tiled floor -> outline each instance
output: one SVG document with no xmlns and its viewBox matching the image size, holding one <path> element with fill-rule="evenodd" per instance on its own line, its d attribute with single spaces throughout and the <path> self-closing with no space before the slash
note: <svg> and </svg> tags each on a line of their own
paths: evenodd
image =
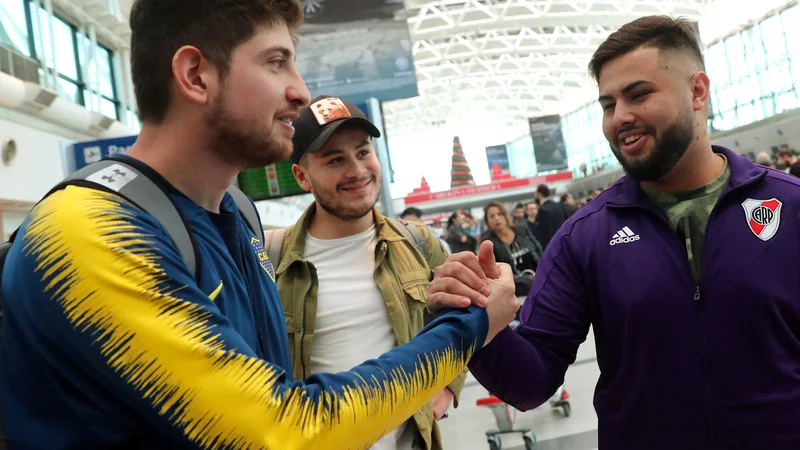
<svg viewBox="0 0 800 450">
<path fill-rule="evenodd" d="M 597 448 L 597 419 L 592 403 L 594 388 L 599 376 L 599 370 L 594 359 L 596 355 L 591 331 L 586 341 L 579 350 L 577 362 L 567 371 L 565 385 L 571 396 L 572 415 L 566 419 L 560 410 L 554 410 L 548 404 L 528 413 L 516 412 L 516 425 L 522 428 L 531 428 L 536 435 L 538 442 L 537 450 L 592 450 Z M 461 406 L 457 409 L 450 411 L 450 417 L 440 422 L 446 450 L 489 450 L 485 432 L 497 427 L 491 411 L 476 406 L 476 399 L 487 396 L 487 391 L 475 379 L 470 377 L 462 393 Z M 504 435 L 503 440 L 503 450 L 524 450 L 522 438 L 518 435 Z"/>
</svg>

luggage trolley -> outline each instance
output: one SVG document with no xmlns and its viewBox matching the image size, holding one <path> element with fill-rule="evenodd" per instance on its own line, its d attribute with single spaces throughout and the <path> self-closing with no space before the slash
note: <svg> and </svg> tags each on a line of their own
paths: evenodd
<svg viewBox="0 0 800 450">
<path fill-rule="evenodd" d="M 537 444 L 536 437 L 533 431 L 529 429 L 514 429 L 514 423 L 517 412 L 515 409 L 512 416 L 512 408 L 496 396 L 490 395 L 489 397 L 481 398 L 476 401 L 477 406 L 489 408 L 495 417 L 498 429 L 494 430 L 490 430 L 486 431 L 487 440 L 490 450 L 501 450 L 502 446 L 501 435 L 519 433 L 522 435 L 526 450 L 531 450 L 535 449 Z M 520 323 L 516 318 L 510 325 L 513 329 Z M 525 297 L 517 297 L 522 305 L 525 301 Z"/>
<path fill-rule="evenodd" d="M 537 444 L 536 437 L 532 430 L 528 429 L 514 429 L 513 423 L 516 415 L 516 410 L 512 418 L 511 407 L 495 396 L 490 397 L 482 398 L 477 400 L 477 405 L 488 407 L 492 410 L 498 426 L 498 430 L 490 430 L 486 432 L 487 440 L 490 450 L 502 450 L 502 444 L 500 435 L 518 433 L 522 435 L 526 450 L 534 450 Z"/>
<path fill-rule="evenodd" d="M 502 444 L 500 435 L 518 433 L 522 435 L 526 450 L 532 450 L 536 448 L 537 444 L 535 433 L 529 429 L 514 429 L 514 421 L 516 417 L 516 410 L 514 410 L 513 417 L 510 406 L 494 395 L 476 400 L 476 406 L 487 407 L 491 410 L 495 417 L 498 429 L 496 430 L 490 430 L 486 432 L 487 440 L 489 444 L 490 450 L 502 450 Z M 562 384 L 558 389 L 550 400 L 551 407 L 556 408 L 561 408 L 565 417 L 571 416 L 571 405 L 569 401 L 570 396 Z M 519 324 L 518 320 L 514 320 L 510 325 L 513 329 Z M 526 297 L 518 297 L 520 304 L 524 303 Z"/>
</svg>

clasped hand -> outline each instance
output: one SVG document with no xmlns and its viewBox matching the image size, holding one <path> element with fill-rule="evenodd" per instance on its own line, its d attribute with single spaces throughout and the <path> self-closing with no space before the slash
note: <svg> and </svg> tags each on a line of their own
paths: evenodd
<svg viewBox="0 0 800 450">
<path fill-rule="evenodd" d="M 466 308 L 473 305 L 486 308 L 489 319 L 489 330 L 484 346 L 488 343 L 513 320 L 520 306 L 515 294 L 515 288 L 512 269 L 508 264 L 496 263 L 492 242 L 487 240 L 481 244 L 477 256 L 470 252 L 462 252 L 449 256 L 445 263 L 434 270 L 434 278 L 428 289 L 427 304 L 429 310 L 434 313 L 444 309 Z"/>
</svg>

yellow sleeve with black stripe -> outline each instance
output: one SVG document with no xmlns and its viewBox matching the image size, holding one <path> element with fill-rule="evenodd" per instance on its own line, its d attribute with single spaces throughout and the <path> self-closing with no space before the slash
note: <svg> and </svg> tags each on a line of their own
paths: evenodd
<svg viewBox="0 0 800 450">
<path fill-rule="evenodd" d="M 409 418 L 418 409 L 463 371 L 478 342 L 483 344 L 489 324 L 484 309 L 474 309 L 443 314 L 408 344 L 346 372 L 337 374 L 316 374 L 304 381 L 293 381 L 282 368 L 258 358 L 208 296 L 199 290 L 167 235 L 155 220 L 111 194 L 75 187 L 53 194 L 36 208 L 20 239 L 23 265 L 31 279 L 28 289 L 41 312 L 39 328 L 59 350 L 79 362 L 82 370 L 65 377 L 87 383 L 104 383 L 120 401 L 174 438 L 194 448 L 299 449 L 364 449 Z M 72 366 L 52 369 L 72 371 Z"/>
</svg>

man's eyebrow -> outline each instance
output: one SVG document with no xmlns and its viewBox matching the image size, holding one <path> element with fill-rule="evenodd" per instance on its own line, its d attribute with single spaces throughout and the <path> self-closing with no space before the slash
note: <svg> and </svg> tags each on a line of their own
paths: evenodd
<svg viewBox="0 0 800 450">
<path fill-rule="evenodd" d="M 644 80 L 638 80 L 631 83 L 624 87 L 621 91 L 622 94 L 625 95 L 637 87 L 643 84 L 651 83 L 650 81 Z M 603 95 L 597 98 L 599 102 L 613 100 L 613 97 L 609 95 Z"/>
<path fill-rule="evenodd" d="M 326 150 L 318 152 L 319 157 L 321 158 L 325 158 L 336 155 L 344 153 L 344 151 L 340 149 L 328 149 L 330 150 Z"/>
<path fill-rule="evenodd" d="M 292 50 L 284 46 L 276 45 L 263 50 L 258 53 L 258 58 L 266 60 L 274 53 L 279 53 L 285 58 L 294 60 L 296 56 Z"/>
<path fill-rule="evenodd" d="M 325 158 L 338 155 L 345 153 L 345 150 L 332 148 L 327 150 L 317 152 L 319 158 Z M 364 140 L 357 145 L 356 148 L 362 148 L 371 144 L 370 140 Z"/>
</svg>

